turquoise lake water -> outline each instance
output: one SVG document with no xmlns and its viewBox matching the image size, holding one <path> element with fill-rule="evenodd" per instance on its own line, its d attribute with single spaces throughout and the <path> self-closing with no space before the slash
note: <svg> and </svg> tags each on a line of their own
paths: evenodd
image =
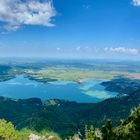
<svg viewBox="0 0 140 140">
<path fill-rule="evenodd" d="M 19 98 L 24 99 L 29 98 L 36 97 L 40 98 L 44 100 L 51 99 L 62 99 L 71 101 L 82 102 L 99 102 L 108 98 L 114 97 L 118 94 L 116 93 L 106 91 L 104 87 L 100 85 L 103 81 L 104 80 L 91 79 L 87 81 L 80 84 L 74 82 L 68 81 L 58 81 L 47 83 L 43 83 L 34 81 L 24 77 L 25 76 L 18 76 L 15 78 L 7 81 L 1 82 L 0 83 L 0 96 L 2 96 L 19 99 Z"/>
</svg>

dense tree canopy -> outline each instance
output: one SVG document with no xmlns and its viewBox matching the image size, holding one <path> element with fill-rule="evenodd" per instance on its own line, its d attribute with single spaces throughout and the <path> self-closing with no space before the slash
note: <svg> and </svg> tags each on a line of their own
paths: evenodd
<svg viewBox="0 0 140 140">
<path fill-rule="evenodd" d="M 70 140 L 82 140 L 80 139 L 87 140 L 140 140 L 140 105 L 132 111 L 130 115 L 127 119 L 121 121 L 121 124 L 118 126 L 113 128 L 111 120 L 109 120 L 103 125 L 101 130 L 97 129 L 92 126 L 89 129 L 86 125 L 85 129 L 85 133 L 83 137 L 81 139 L 79 135 L 75 135 L 72 137 L 70 137 Z"/>
<path fill-rule="evenodd" d="M 15 130 L 15 129 L 12 123 L 11 122 L 7 122 L 4 120 L 0 120 L 0 140 L 29 140 L 28 135 L 25 134 Z"/>
</svg>

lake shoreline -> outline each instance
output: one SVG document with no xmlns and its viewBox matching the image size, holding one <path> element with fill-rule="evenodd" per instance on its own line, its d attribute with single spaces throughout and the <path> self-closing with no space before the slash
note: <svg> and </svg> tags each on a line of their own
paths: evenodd
<svg viewBox="0 0 140 140">
<path fill-rule="evenodd" d="M 1 82 L 0 83 L 0 95 L 6 96 L 14 98 L 24 98 L 22 99 L 34 97 L 40 98 L 44 100 L 49 99 L 53 99 L 55 98 L 65 100 L 80 102 L 95 102 L 100 102 L 108 98 L 110 98 L 116 96 L 115 94 L 104 90 L 105 89 L 104 87 L 100 85 L 102 81 L 94 79 L 88 81 L 83 83 L 79 84 L 75 82 L 67 81 L 59 81 L 57 80 L 45 83 L 43 82 L 39 82 L 35 80 L 33 80 L 29 78 L 25 75 L 17 75 L 16 77 L 7 81 Z"/>
</svg>

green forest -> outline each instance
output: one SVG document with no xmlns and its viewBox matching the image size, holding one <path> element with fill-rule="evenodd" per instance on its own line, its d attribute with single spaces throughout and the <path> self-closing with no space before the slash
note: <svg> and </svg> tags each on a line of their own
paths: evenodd
<svg viewBox="0 0 140 140">
<path fill-rule="evenodd" d="M 83 136 L 80 132 L 74 135 L 75 136 L 70 136 L 66 139 L 69 140 L 139 140 L 140 138 L 140 104 L 138 107 L 132 110 L 128 118 L 123 120 L 121 120 L 120 125 L 116 126 L 118 127 L 113 127 L 112 125 L 112 121 L 110 120 L 106 121 L 106 122 L 100 129 L 98 128 L 94 128 L 94 126 L 85 126 L 85 130 Z M 6 122 L 5 120 L 0 120 L 0 140 L 29 140 L 29 132 L 28 131 L 24 132 L 15 130 L 15 129 L 14 125 L 10 122 Z M 46 136 L 44 136 L 37 140 L 48 140 L 50 139 Z M 52 140 L 59 140 L 62 138 L 54 136 Z M 53 136 L 53 133 L 52 134 Z"/>
</svg>

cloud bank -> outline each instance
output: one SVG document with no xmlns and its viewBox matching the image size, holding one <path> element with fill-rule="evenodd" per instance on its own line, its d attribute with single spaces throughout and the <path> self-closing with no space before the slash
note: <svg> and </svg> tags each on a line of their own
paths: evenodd
<svg viewBox="0 0 140 140">
<path fill-rule="evenodd" d="M 133 0 L 133 5 L 136 6 L 140 6 L 140 0 Z"/>
<path fill-rule="evenodd" d="M 25 25 L 36 25 L 49 26 L 54 26 L 54 24 L 52 24 L 52 17 L 56 16 L 56 12 L 53 6 L 52 1 L 53 0 L 43 0 L 45 1 L 37 0 L 0 0 L 0 21 L 4 23 L 4 24 L 3 28 L 7 30 L 17 30 L 20 26 Z"/>
<path fill-rule="evenodd" d="M 107 48 L 109 47 L 105 48 L 104 47 L 104 51 L 109 52 L 118 53 L 129 54 L 133 54 L 134 55 L 139 54 L 139 50 L 135 48 L 130 48 L 120 47 L 112 48 L 114 47 Z"/>
</svg>

